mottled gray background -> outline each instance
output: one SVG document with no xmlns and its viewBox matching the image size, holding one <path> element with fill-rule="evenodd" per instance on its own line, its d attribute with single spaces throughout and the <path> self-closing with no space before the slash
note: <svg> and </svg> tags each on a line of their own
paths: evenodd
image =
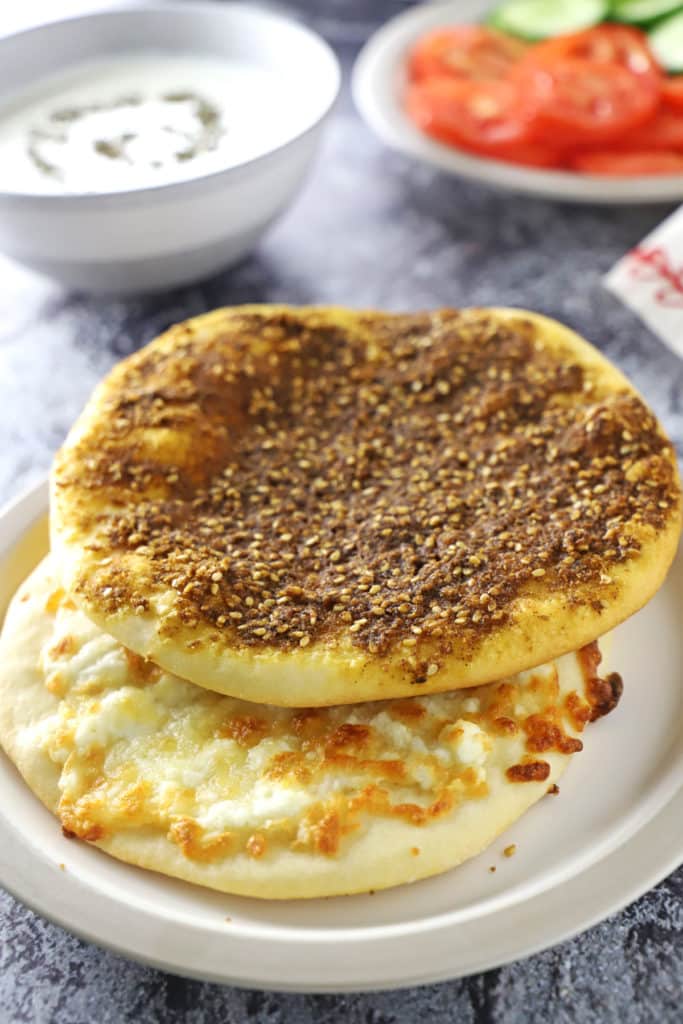
<svg viewBox="0 0 683 1024">
<path fill-rule="evenodd" d="M 587 335 L 636 381 L 680 446 L 683 442 L 683 365 L 600 287 L 601 275 L 668 212 L 666 208 L 579 208 L 500 194 L 455 180 L 386 151 L 361 123 L 345 93 L 329 129 L 323 152 L 300 198 L 257 251 L 237 269 L 195 286 L 159 296 L 130 300 L 100 300 L 68 293 L 0 261 L 0 501 L 8 499 L 45 473 L 53 453 L 97 379 L 112 363 L 179 319 L 225 303 L 252 301 L 327 302 L 401 310 L 450 304 L 522 304 L 560 318 Z M 0 1022 L 54 1022 L 61 1024 L 177 1022 L 375 1024 L 522 1022 L 601 1022 L 679 1024 L 683 1017 L 683 869 L 627 910 L 573 941 L 519 964 L 453 983 L 391 994 L 305 997 L 247 992 L 184 980 L 125 961 L 71 937 L 0 893 Z M 375 25 L 405 5 L 389 0 L 303 0 L 292 8 L 326 35 L 348 67 L 358 47 Z"/>
</svg>

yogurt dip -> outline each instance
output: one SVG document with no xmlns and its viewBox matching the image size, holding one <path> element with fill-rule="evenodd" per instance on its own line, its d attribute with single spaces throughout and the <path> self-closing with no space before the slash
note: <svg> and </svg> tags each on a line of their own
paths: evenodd
<svg viewBox="0 0 683 1024">
<path fill-rule="evenodd" d="M 255 157 L 287 141 L 292 135 L 291 119 L 302 89 L 274 71 L 257 65 L 209 56 L 138 52 L 93 60 L 39 82 L 34 89 L 9 99 L 0 109 L 0 190 L 49 194 L 113 192 L 168 184 L 230 167 Z"/>
</svg>

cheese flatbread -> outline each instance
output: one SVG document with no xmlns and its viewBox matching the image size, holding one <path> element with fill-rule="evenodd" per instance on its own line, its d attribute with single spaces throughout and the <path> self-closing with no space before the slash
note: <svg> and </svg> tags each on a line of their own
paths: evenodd
<svg viewBox="0 0 683 1024">
<path fill-rule="evenodd" d="M 35 571 L 13 600 L 0 640 L 0 740 L 33 791 L 60 820 L 66 833 L 90 842 L 122 860 L 220 890 L 265 898 L 299 898 L 361 892 L 413 881 L 453 867 L 476 854 L 548 791 L 581 744 L 583 725 L 614 707 L 620 692 L 619 677 L 597 677 L 597 645 L 506 680 L 467 691 L 319 709 L 286 709 L 249 703 L 218 694 L 171 676 L 100 631 L 63 592 L 48 558 Z"/>
</svg>

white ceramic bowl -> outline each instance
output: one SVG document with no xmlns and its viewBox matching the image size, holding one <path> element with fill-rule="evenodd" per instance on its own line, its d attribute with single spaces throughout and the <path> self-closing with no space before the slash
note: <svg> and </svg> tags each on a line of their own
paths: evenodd
<svg viewBox="0 0 683 1024">
<path fill-rule="evenodd" d="M 385 143 L 449 173 L 513 191 L 573 202 L 621 204 L 669 202 L 683 200 L 683 175 L 655 175 L 624 178 L 609 178 L 556 170 L 540 170 L 474 156 L 434 140 L 421 133 L 403 111 L 402 99 L 406 81 L 405 70 L 406 56 L 411 46 L 421 35 L 439 26 L 480 21 L 494 5 L 494 0 L 442 0 L 419 5 L 391 20 L 372 36 L 362 51 L 354 67 L 352 85 L 355 102 L 365 120 Z"/>
<path fill-rule="evenodd" d="M 306 91 L 308 101 L 291 115 L 290 135 L 253 159 L 177 183 L 99 194 L 42 195 L 4 190 L 0 167 L 0 251 L 26 266 L 54 278 L 68 286 L 97 292 L 126 292 L 158 289 L 196 280 L 233 263 L 250 250 L 274 218 L 287 206 L 301 183 L 315 151 L 325 119 L 335 101 L 340 81 L 339 64 L 327 44 L 310 30 L 279 15 L 244 3 L 154 2 L 133 5 L 47 24 L 0 40 L 0 96 L 5 97 L 83 60 L 137 51 L 203 54 L 256 63 L 299 83 Z"/>
</svg>

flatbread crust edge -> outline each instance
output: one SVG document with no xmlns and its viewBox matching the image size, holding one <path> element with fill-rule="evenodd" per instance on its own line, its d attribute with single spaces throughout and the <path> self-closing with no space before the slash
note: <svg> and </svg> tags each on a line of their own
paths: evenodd
<svg viewBox="0 0 683 1024">
<path fill-rule="evenodd" d="M 607 633 L 646 604 L 662 584 L 675 555 L 681 530 L 681 501 L 671 512 L 666 528 L 655 535 L 651 529 L 640 538 L 642 547 L 638 557 L 625 563 L 610 565 L 611 585 L 605 588 L 602 611 L 585 602 L 571 602 L 567 595 L 528 590 L 515 601 L 512 622 L 489 634 L 474 652 L 444 654 L 433 649 L 440 671 L 417 684 L 404 670 L 402 650 L 374 658 L 342 636 L 330 644 L 314 643 L 305 648 L 285 651 L 276 648 L 234 649 L 216 640 L 215 629 L 200 625 L 191 629 L 180 624 L 172 638 L 158 635 L 157 624 L 162 606 L 170 599 L 162 592 L 146 593 L 151 610 L 139 615 L 124 606 L 113 616 L 79 590 L 78 580 L 96 576 L 99 553 L 83 549 L 86 540 L 72 520 L 67 503 L 59 493 L 53 477 L 51 506 L 52 522 L 51 539 L 65 589 L 72 593 L 79 606 L 100 628 L 171 673 L 212 690 L 254 702 L 288 706 L 322 706 L 402 697 L 480 685 L 553 660 L 579 648 Z M 616 392 L 638 394 L 628 380 L 588 342 L 556 320 L 521 309 L 497 308 L 485 311 L 506 323 L 521 319 L 535 323 L 547 347 L 576 361 L 595 376 L 601 387 Z M 66 451 L 93 428 L 98 416 L 99 389 L 64 447 Z M 197 330 L 211 331 L 231 310 L 218 310 L 192 321 Z M 663 455 L 670 460 L 677 481 L 678 477 L 674 451 L 670 447 Z M 422 660 L 431 661 L 427 642 L 419 649 Z M 129 554 L 127 565 L 135 575 L 135 553 Z M 331 309 L 324 312 L 343 318 L 347 311 Z M 246 306 L 241 311 L 264 309 Z M 272 307 L 274 313 L 289 307 Z"/>
<path fill-rule="evenodd" d="M 510 783 L 499 766 L 490 765 L 488 779 L 490 792 L 488 797 L 462 804 L 448 816 L 421 827 L 390 819 L 371 820 L 366 833 L 336 857 L 282 850 L 258 860 L 241 853 L 208 863 L 189 860 L 166 836 L 152 829 L 132 829 L 99 840 L 92 844 L 124 862 L 224 892 L 269 899 L 310 898 L 368 892 L 407 883 L 449 870 L 481 852 L 548 791 L 567 765 L 570 756 L 547 751 L 541 756 L 550 764 L 550 776 L 542 782 Z M 38 653 L 51 634 L 51 617 L 46 610 L 36 614 L 36 601 L 43 610 L 51 588 L 48 568 L 43 561 L 21 587 L 10 606 L 0 638 L 0 742 L 30 788 L 52 814 L 58 812 L 60 768 L 44 752 L 20 742 L 19 734 L 55 711 L 60 701 L 46 689 L 38 663 Z M 568 721 L 564 726 L 568 735 L 578 735 Z"/>
</svg>

